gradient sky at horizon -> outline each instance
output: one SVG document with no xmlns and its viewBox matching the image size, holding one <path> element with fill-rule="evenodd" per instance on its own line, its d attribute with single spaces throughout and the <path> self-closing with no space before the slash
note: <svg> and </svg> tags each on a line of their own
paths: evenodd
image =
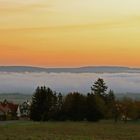
<svg viewBox="0 0 140 140">
<path fill-rule="evenodd" d="M 93 0 L 20 0 L 0 0 L 0 65 L 28 65 L 50 67 L 69 67 L 91 65 L 114 65 L 136 67 L 140 67 L 140 28 L 140 1 L 138 0 Z"/>
</svg>

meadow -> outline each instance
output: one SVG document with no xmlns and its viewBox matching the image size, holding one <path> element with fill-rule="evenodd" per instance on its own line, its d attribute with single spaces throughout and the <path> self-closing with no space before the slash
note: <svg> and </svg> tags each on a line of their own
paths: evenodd
<svg viewBox="0 0 140 140">
<path fill-rule="evenodd" d="M 0 122 L 0 140 L 140 140 L 140 122 L 129 122 L 125 124 L 122 122 L 118 122 L 117 124 L 112 121 L 103 121 L 95 123 L 83 122 L 41 122 L 21 121 L 17 121 L 13 122 Z"/>
</svg>

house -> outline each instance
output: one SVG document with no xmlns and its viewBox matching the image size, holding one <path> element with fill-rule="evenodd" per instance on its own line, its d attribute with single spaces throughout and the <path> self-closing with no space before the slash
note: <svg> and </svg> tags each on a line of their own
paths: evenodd
<svg viewBox="0 0 140 140">
<path fill-rule="evenodd" d="M 27 101 L 24 102 L 18 106 L 17 111 L 17 117 L 20 119 L 29 119 L 30 117 L 30 110 L 31 102 L 27 100 Z"/>
<path fill-rule="evenodd" d="M 0 120 L 12 120 L 17 119 L 16 111 L 18 106 L 18 105 L 11 103 L 6 100 L 2 101 L 4 102 L 0 102 Z"/>
</svg>

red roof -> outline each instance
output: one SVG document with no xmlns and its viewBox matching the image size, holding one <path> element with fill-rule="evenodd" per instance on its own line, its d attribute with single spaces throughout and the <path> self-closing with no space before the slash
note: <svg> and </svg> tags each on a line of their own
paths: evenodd
<svg viewBox="0 0 140 140">
<path fill-rule="evenodd" d="M 1 111 L 5 113 L 10 112 L 15 112 L 17 110 L 18 106 L 18 105 L 11 103 L 7 102 L 5 103 L 0 103 L 0 111 Z"/>
</svg>

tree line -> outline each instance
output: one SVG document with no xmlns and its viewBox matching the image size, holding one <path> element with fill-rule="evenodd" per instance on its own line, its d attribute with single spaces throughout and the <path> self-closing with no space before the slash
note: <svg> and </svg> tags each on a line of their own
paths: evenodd
<svg viewBox="0 0 140 140">
<path fill-rule="evenodd" d="M 75 121 L 84 121 L 82 120 L 91 121 L 98 121 L 101 119 L 113 119 L 116 123 L 119 119 L 123 119 L 125 123 L 130 118 L 135 120 L 140 118 L 140 102 L 137 102 L 127 98 L 122 99 L 124 100 L 118 101 L 115 97 L 114 92 L 111 90 L 107 90 L 108 88 L 106 84 L 103 79 L 99 78 L 94 83 L 91 88 L 91 92 L 86 94 L 82 94 L 78 92 L 68 93 L 70 94 L 64 95 L 63 95 L 54 91 L 48 87 L 42 86 L 44 87 L 37 87 L 37 88 L 32 98 L 32 100 L 30 112 L 30 119 L 34 121 L 64 121 L 68 120 Z"/>
</svg>

